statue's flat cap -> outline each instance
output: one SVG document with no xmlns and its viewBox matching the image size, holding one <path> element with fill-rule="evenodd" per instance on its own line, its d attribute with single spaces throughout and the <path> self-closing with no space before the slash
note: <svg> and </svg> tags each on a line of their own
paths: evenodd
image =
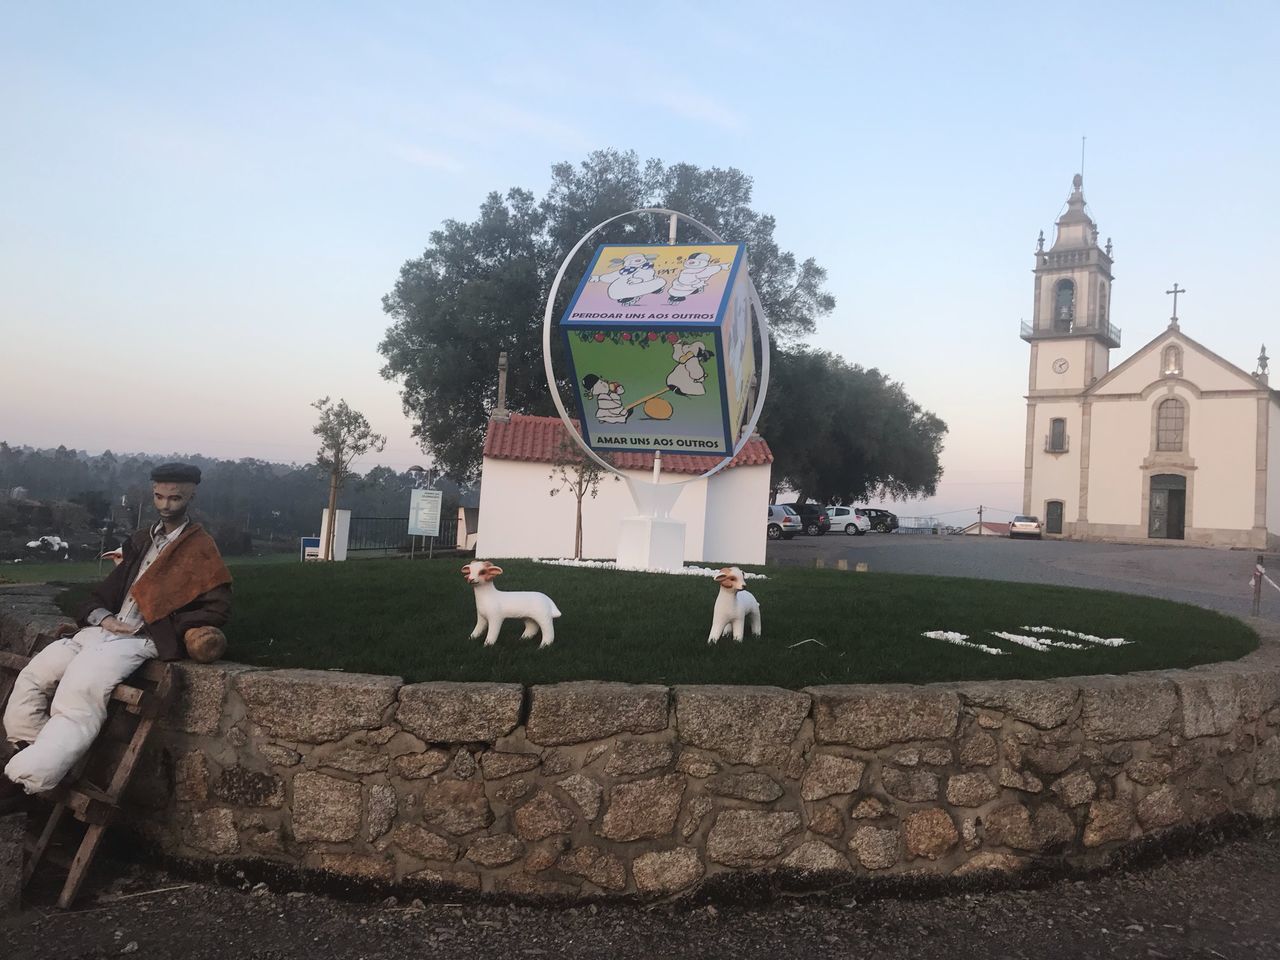
<svg viewBox="0 0 1280 960">
<path fill-rule="evenodd" d="M 151 481 L 159 483 L 184 483 L 199 484 L 201 480 L 201 472 L 198 466 L 176 462 L 172 462 L 156 466 L 151 473 Z"/>
</svg>

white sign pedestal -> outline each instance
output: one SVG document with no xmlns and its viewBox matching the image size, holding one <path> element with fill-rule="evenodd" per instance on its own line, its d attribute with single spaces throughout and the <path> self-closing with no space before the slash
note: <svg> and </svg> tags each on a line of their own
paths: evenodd
<svg viewBox="0 0 1280 960">
<path fill-rule="evenodd" d="M 684 564 L 685 522 L 671 518 L 670 513 L 684 486 L 680 483 L 664 484 L 627 478 L 628 486 L 640 515 L 622 519 L 616 563 L 620 566 L 652 570 L 679 570 Z"/>
<path fill-rule="evenodd" d="M 684 560 L 685 522 L 677 520 L 647 516 L 625 517 L 621 524 L 617 561 L 620 567 L 670 571 L 681 569 Z"/>
</svg>

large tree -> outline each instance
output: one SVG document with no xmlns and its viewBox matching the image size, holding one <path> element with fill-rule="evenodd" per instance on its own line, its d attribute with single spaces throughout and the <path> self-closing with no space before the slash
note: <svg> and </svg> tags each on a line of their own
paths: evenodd
<svg viewBox="0 0 1280 960">
<path fill-rule="evenodd" d="M 508 404 L 515 410 L 546 415 L 553 411 L 541 363 L 541 324 L 550 282 L 565 255 L 582 234 L 603 220 L 634 208 L 657 206 L 686 212 L 730 240 L 748 244 L 749 265 L 775 336 L 788 343 L 815 330 L 816 321 L 834 309 L 834 299 L 824 290 L 825 272 L 812 258 L 804 260 L 780 249 L 774 237 L 775 220 L 751 208 L 752 180 L 739 170 L 640 161 L 634 152 L 598 151 L 576 166 L 564 162 L 553 167 L 551 187 L 541 200 L 521 188 L 487 196 L 474 222 L 446 221 L 431 237 L 423 256 L 405 263 L 393 291 L 383 299 L 384 309 L 394 320 L 379 348 L 386 361 L 382 375 L 403 382 L 402 398 L 416 437 L 446 474 L 468 481 L 478 474 L 486 419 L 496 391 L 494 371 L 499 351 L 509 352 Z M 580 277 L 597 242 L 657 243 L 667 240 L 667 224 L 657 217 L 629 218 L 611 225 L 580 252 L 567 276 Z M 555 313 L 562 311 L 575 283 L 562 284 Z M 680 240 L 700 240 L 702 235 L 682 226 Z M 566 370 L 555 339 L 556 370 Z"/>
<path fill-rule="evenodd" d="M 775 456 L 772 484 L 796 491 L 799 501 L 811 498 L 823 503 L 861 501 L 871 495 L 894 498 L 934 494 L 942 472 L 939 459 L 947 427 L 943 421 L 911 400 L 902 386 L 875 369 L 852 365 L 831 352 L 799 346 L 777 350 L 773 356 L 771 383 L 759 426 Z"/>
</svg>

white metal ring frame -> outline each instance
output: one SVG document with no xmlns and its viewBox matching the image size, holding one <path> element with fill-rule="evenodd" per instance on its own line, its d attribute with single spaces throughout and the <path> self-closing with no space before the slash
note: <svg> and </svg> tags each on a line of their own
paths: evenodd
<svg viewBox="0 0 1280 960">
<path fill-rule="evenodd" d="M 683 213 L 663 208 L 638 208 L 612 217 L 598 224 L 580 238 L 563 260 L 548 295 L 543 324 L 544 370 L 553 401 L 567 429 L 577 444 L 590 459 L 605 469 L 622 476 L 621 472 L 588 446 L 567 411 L 557 385 L 551 358 L 551 339 L 552 317 L 559 288 L 573 258 L 589 239 L 611 223 L 628 216 L 644 214 L 660 215 L 684 220 L 698 228 L 711 240 L 722 243 L 726 241 L 706 225 Z M 747 274 L 748 285 L 761 339 L 761 363 L 759 383 L 754 409 L 732 453 L 715 466 L 699 475 L 671 482 L 670 486 L 678 486 L 709 477 L 728 466 L 754 434 L 767 392 L 770 367 L 768 321 L 753 281 Z"/>
</svg>

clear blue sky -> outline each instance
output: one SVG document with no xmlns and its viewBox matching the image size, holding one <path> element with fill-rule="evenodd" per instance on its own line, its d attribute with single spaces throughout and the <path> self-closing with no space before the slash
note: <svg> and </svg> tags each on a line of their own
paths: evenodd
<svg viewBox="0 0 1280 960">
<path fill-rule="evenodd" d="M 1088 134 L 1085 193 L 1103 234 L 1116 242 L 1113 318 L 1125 331 L 1117 362 L 1165 327 L 1174 280 L 1190 290 L 1180 304 L 1184 330 L 1248 370 L 1277 318 L 1275 282 L 1280 10 L 1274 3 L 972 4 L 694 4 L 584 5 L 556 4 L 31 4 L 10 8 L 0 40 L 0 438 L 9 442 L 306 461 L 313 455 L 311 400 L 342 395 L 390 438 L 382 461 L 399 468 L 421 461 L 393 385 L 379 378 L 376 346 L 387 324 L 379 299 L 444 218 L 472 218 L 486 191 L 518 185 L 542 192 L 550 165 L 607 146 L 673 161 L 739 167 L 755 178 L 757 207 L 776 216 L 783 246 L 826 266 L 838 307 L 812 341 L 891 375 L 951 425 L 939 498 L 900 512 L 1020 506 L 1027 350 L 1017 323 L 1030 314 L 1034 237 L 1058 216 Z"/>
</svg>

